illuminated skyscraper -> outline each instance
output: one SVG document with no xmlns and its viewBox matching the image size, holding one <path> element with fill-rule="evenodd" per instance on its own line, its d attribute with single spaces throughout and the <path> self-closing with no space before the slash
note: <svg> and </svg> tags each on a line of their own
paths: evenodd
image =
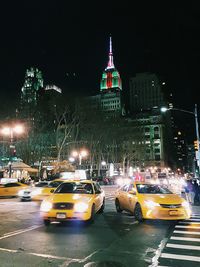
<svg viewBox="0 0 200 267">
<path fill-rule="evenodd" d="M 24 84 L 21 90 L 21 94 L 20 111 L 21 116 L 25 118 L 29 118 L 33 117 L 37 105 L 38 97 L 38 93 L 41 88 L 43 88 L 43 81 L 42 72 L 40 71 L 36 68 L 31 67 L 31 68 L 26 70 L 25 79 Z"/>
<path fill-rule="evenodd" d="M 117 112 L 121 114 L 122 113 L 121 92 L 122 88 L 122 84 L 119 72 L 117 70 L 114 65 L 112 49 L 112 39 L 110 36 L 109 56 L 108 64 L 106 68 L 103 72 L 101 81 L 100 85 L 101 99 L 101 109 L 106 112 L 109 113 L 113 114 Z"/>
<path fill-rule="evenodd" d="M 105 93 L 108 92 L 114 91 L 114 92 L 122 90 L 122 84 L 119 72 L 117 70 L 114 65 L 113 59 L 112 46 L 112 40 L 110 36 L 109 58 L 108 64 L 107 66 L 104 72 L 103 71 L 100 87 L 100 91 Z"/>
</svg>

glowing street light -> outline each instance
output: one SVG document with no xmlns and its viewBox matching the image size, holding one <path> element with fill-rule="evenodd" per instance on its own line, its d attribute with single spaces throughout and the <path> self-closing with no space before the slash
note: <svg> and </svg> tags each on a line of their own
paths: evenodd
<svg viewBox="0 0 200 267">
<path fill-rule="evenodd" d="M 77 156 L 79 160 L 79 165 L 83 164 L 82 163 L 82 158 L 86 157 L 88 154 L 89 153 L 85 150 L 83 149 L 79 151 L 72 151 L 72 157 L 76 158 Z"/>
<path fill-rule="evenodd" d="M 24 126 L 20 124 L 17 124 L 11 127 L 7 126 L 1 129 L 1 134 L 5 136 L 9 136 L 10 140 L 10 160 L 8 166 L 9 164 L 9 177 L 11 177 L 12 171 L 12 156 L 16 154 L 16 150 L 14 144 L 13 146 L 14 134 L 19 135 L 23 133 L 24 131 Z"/>
</svg>

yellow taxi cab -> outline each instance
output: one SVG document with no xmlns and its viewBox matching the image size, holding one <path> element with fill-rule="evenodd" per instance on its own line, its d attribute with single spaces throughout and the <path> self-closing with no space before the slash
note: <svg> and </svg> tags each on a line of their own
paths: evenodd
<svg viewBox="0 0 200 267">
<path fill-rule="evenodd" d="M 38 201 L 42 201 L 45 198 L 52 194 L 53 191 L 51 190 L 55 190 L 61 183 L 63 183 L 64 180 L 62 179 L 56 179 L 52 181 L 48 184 L 43 187 L 39 188 L 36 189 L 38 190 L 33 191 L 32 198 L 32 200 Z"/>
<path fill-rule="evenodd" d="M 98 183 L 94 181 L 90 180 L 66 180 L 55 190 L 53 194 L 45 199 L 41 204 L 40 210 L 45 226 L 49 225 L 53 221 L 57 221 L 61 222 L 69 220 L 88 221 L 93 221 L 96 213 L 99 212 L 103 212 L 105 203 L 105 194 Z"/>
<path fill-rule="evenodd" d="M 8 183 L 0 184 L 0 197 L 13 197 L 18 196 L 18 192 L 23 189 L 26 189 L 28 186 L 22 183 L 18 182 L 6 182 Z"/>
<path fill-rule="evenodd" d="M 178 195 L 173 193 L 165 187 L 160 185 L 142 182 L 130 182 L 132 183 L 123 186 L 117 191 L 115 199 L 115 204 L 117 212 L 128 211 L 132 213 L 138 221 L 143 221 L 143 219 L 149 219 L 172 220 L 180 220 L 189 219 L 191 215 L 191 211 L 189 203 Z"/>
</svg>

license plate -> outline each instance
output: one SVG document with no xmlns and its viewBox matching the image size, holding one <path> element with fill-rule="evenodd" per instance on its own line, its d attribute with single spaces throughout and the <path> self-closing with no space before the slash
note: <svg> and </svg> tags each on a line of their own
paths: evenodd
<svg viewBox="0 0 200 267">
<path fill-rule="evenodd" d="M 172 216 L 178 215 L 178 213 L 175 209 L 174 211 L 169 211 L 169 215 Z"/>
<path fill-rule="evenodd" d="M 61 219 L 65 219 L 66 217 L 66 213 L 57 213 L 56 218 Z"/>
</svg>

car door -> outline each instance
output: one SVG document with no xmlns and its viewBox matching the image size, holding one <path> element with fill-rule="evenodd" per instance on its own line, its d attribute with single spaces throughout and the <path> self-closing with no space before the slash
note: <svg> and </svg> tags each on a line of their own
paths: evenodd
<svg viewBox="0 0 200 267">
<path fill-rule="evenodd" d="M 9 183 L 5 184 L 6 191 L 6 195 L 9 196 L 17 196 L 18 192 L 20 189 L 20 184 L 16 183 Z"/>
<path fill-rule="evenodd" d="M 1 197 L 6 196 L 7 192 L 7 187 L 6 189 L 5 185 L 1 184 L 0 187 L 0 195 Z"/>
<path fill-rule="evenodd" d="M 124 185 L 118 192 L 117 198 L 118 198 L 120 205 L 120 207 L 126 210 L 127 209 L 128 209 L 127 193 L 128 187 L 130 185 Z"/>
<path fill-rule="evenodd" d="M 129 211 L 133 213 L 138 199 L 136 194 L 136 190 L 133 184 L 130 184 L 127 190 L 127 206 Z"/>
<path fill-rule="evenodd" d="M 95 208 L 97 212 L 101 207 L 103 202 L 103 197 L 102 192 L 100 187 L 97 183 L 93 183 L 94 189 L 95 196 L 94 194 L 95 202 Z"/>
</svg>

